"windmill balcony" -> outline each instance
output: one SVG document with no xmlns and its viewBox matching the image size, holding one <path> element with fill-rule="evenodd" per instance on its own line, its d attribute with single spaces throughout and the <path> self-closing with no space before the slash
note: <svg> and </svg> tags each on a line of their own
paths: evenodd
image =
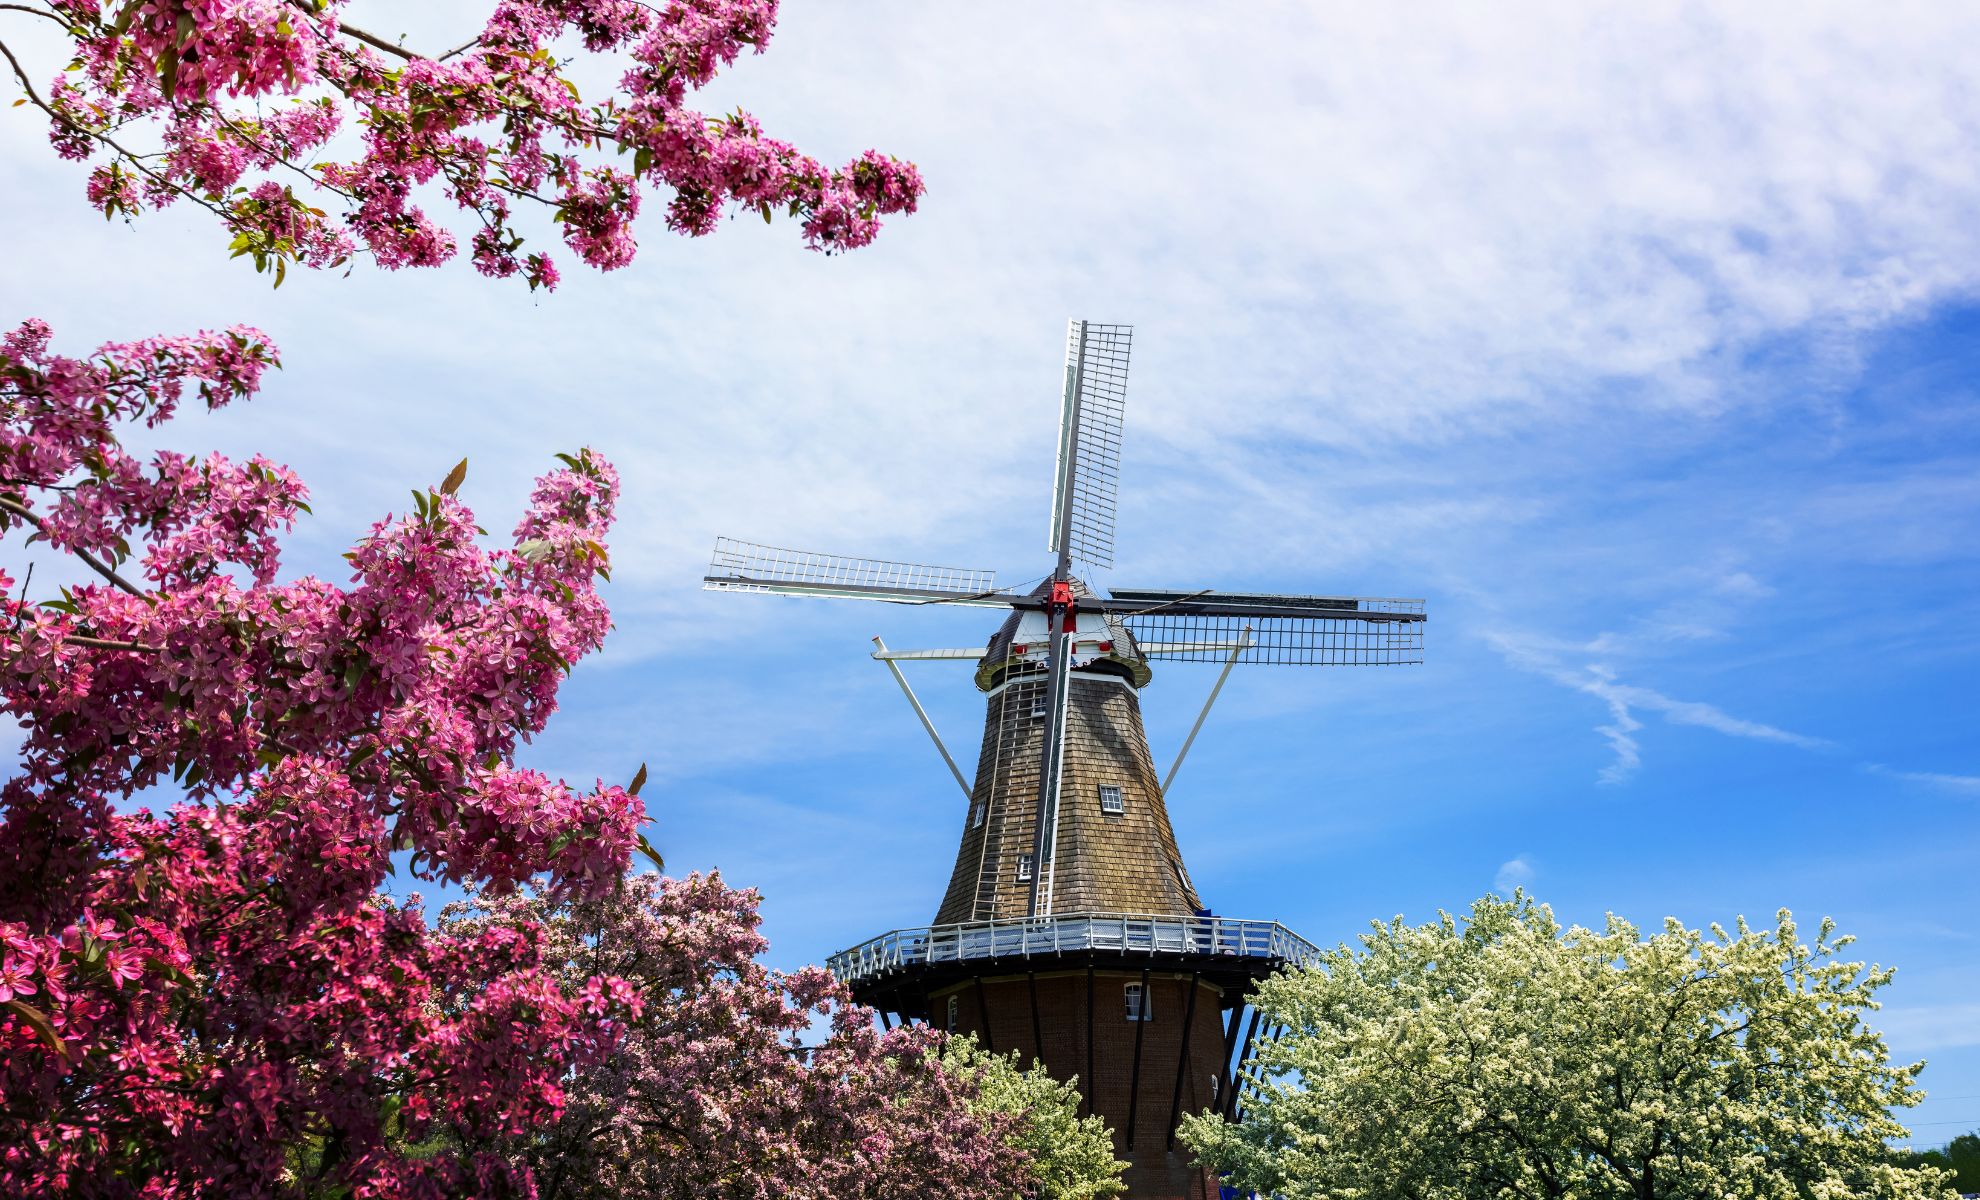
<svg viewBox="0 0 1980 1200">
<path fill-rule="evenodd" d="M 1076 913 L 1045 917 L 1004 919 L 895 930 L 829 957 L 827 967 L 838 979 L 857 990 L 894 976 L 950 965 L 987 973 L 999 967 L 993 960 L 1051 957 L 1081 960 L 1143 958 L 1202 961 L 1245 968 L 1244 975 L 1288 964 L 1302 965 L 1317 960 L 1319 948 L 1275 921 L 1206 916 Z M 1021 971 L 1037 964 L 1005 964 Z"/>
</svg>

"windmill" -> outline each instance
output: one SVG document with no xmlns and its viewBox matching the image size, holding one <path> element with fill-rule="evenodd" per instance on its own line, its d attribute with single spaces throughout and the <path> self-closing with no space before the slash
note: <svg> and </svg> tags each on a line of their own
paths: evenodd
<svg viewBox="0 0 1980 1200">
<path fill-rule="evenodd" d="M 1130 1163 L 1129 1197 L 1214 1196 L 1214 1183 L 1174 1154 L 1174 1129 L 1184 1106 L 1236 1115 L 1242 1100 L 1238 1064 L 1258 1035 L 1256 1010 L 1240 1047 L 1238 1031 L 1252 984 L 1279 966 L 1312 958 L 1315 948 L 1277 923 L 1217 917 L 1203 906 L 1183 866 L 1167 816 L 1166 794 L 1231 669 L 1238 664 L 1391 665 L 1421 662 L 1424 606 L 1420 600 L 1112 587 L 1101 597 L 1074 573 L 1074 563 L 1111 570 L 1132 328 L 1073 320 L 1069 325 L 1049 547 L 1056 557 L 1050 573 L 1031 589 L 998 589 L 993 572 L 799 552 L 721 538 L 703 584 L 713 590 L 1001 609 L 1009 614 L 984 648 L 892 651 L 877 637 L 875 657 L 887 665 L 970 803 L 951 884 L 932 926 L 888 933 L 834 956 L 829 964 L 865 1004 L 1028 1051 L 1060 1078 L 1078 1075 L 1089 1109 L 1106 1114 Z M 900 670 L 902 661 L 976 661 L 976 684 L 990 699 L 976 780 L 966 780 Z M 1155 661 L 1217 661 L 1223 668 L 1166 778 L 1157 781 L 1137 702 Z M 1126 1030 L 1097 1021 L 1096 987 L 1120 985 Z M 1143 1072 L 1144 1052 L 1177 1059 L 1170 1096 L 1160 1095 L 1167 1072 Z"/>
</svg>

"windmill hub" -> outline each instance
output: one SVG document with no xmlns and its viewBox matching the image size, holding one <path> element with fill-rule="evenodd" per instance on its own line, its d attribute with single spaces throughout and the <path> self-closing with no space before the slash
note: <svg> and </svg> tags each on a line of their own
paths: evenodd
<svg viewBox="0 0 1980 1200">
<path fill-rule="evenodd" d="M 1130 329 L 1074 320 L 1069 329 L 1050 547 L 1058 556 L 1053 572 L 1028 594 L 997 590 L 992 572 L 809 553 L 721 539 L 704 581 L 708 589 L 1004 609 L 1008 616 L 982 649 L 879 651 L 968 797 L 952 878 L 932 925 L 891 931 L 833 956 L 827 966 L 884 1019 L 922 1020 L 1040 1060 L 1056 1078 L 1077 1077 L 1087 1109 L 1106 1116 L 1124 1158 L 1130 1200 L 1216 1197 L 1216 1181 L 1176 1148 L 1175 1129 L 1183 1112 L 1213 1111 L 1234 1120 L 1245 1102 L 1240 1065 L 1261 1033 L 1251 990 L 1274 969 L 1317 958 L 1318 950 L 1274 921 L 1220 917 L 1204 905 L 1185 867 L 1165 807 L 1176 772 L 1204 721 L 1200 715 L 1166 779 L 1157 779 L 1138 703 L 1155 659 L 1221 663 L 1211 702 L 1236 664 L 1379 665 L 1421 662 L 1424 607 L 1420 600 L 1118 588 L 1101 597 L 1071 571 L 1073 561 L 1111 568 Z M 974 781 L 965 780 L 898 667 L 901 660 L 976 660 L 975 682 L 987 698 L 984 734 Z"/>
</svg>

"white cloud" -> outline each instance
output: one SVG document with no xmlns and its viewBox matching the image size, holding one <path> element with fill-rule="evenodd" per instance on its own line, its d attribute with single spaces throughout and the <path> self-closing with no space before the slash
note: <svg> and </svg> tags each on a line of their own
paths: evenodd
<svg viewBox="0 0 1980 1200">
<path fill-rule="evenodd" d="M 1677 699 L 1651 688 L 1622 682 L 1610 665 L 1589 661 L 1577 669 L 1562 662 L 1563 652 L 1614 644 L 1613 635 L 1604 634 L 1582 647 L 1507 631 L 1489 631 L 1485 638 L 1511 665 L 1602 701 L 1610 712 L 1610 722 L 1594 727 L 1610 745 L 1614 758 L 1597 776 L 1605 784 L 1618 784 L 1628 779 L 1641 764 L 1641 747 L 1636 735 L 1645 727 L 1636 715 L 1639 711 L 1658 713 L 1667 723 L 1708 729 L 1732 737 L 1776 743 L 1810 750 L 1825 748 L 1830 742 L 1729 714 L 1710 703 Z"/>
<path fill-rule="evenodd" d="M 1896 1055 L 1901 1058 L 1917 1053 L 1980 1045 L 1980 1003 L 1951 1003 L 1909 1006 L 1889 1005 L 1868 1022 L 1874 1027 L 1881 1029 Z"/>
<path fill-rule="evenodd" d="M 1980 776 L 1897 770 L 1881 764 L 1866 764 L 1865 769 L 1872 773 L 1909 782 L 1918 783 L 1956 794 L 1980 797 Z"/>
<path fill-rule="evenodd" d="M 1515 889 L 1529 887 L 1536 874 L 1536 869 L 1528 855 L 1522 854 L 1501 864 L 1495 875 L 1493 885 L 1494 891 L 1502 896 L 1509 896 Z"/>
</svg>

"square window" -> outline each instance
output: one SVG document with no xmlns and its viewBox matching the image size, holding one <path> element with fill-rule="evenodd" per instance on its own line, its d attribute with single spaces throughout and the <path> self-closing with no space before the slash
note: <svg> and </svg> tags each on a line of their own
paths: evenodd
<svg viewBox="0 0 1980 1200">
<path fill-rule="evenodd" d="M 1120 786 L 1100 785 L 1098 789 L 1101 812 L 1105 814 L 1118 815 L 1124 813 L 1124 803 L 1123 790 Z"/>
<path fill-rule="evenodd" d="M 1017 870 L 1017 880 L 1022 881 L 1032 880 L 1034 859 L 1032 855 L 1027 854 L 1019 856 Z"/>
<path fill-rule="evenodd" d="M 1046 717 L 1048 712 L 1047 706 L 1042 700 L 1034 703 L 1031 712 L 1032 719 L 1042 719 Z"/>
<path fill-rule="evenodd" d="M 1125 1019 L 1129 1021 L 1152 1021 L 1152 1006 L 1148 1003 L 1141 984 L 1137 983 L 1124 984 Z"/>
</svg>

